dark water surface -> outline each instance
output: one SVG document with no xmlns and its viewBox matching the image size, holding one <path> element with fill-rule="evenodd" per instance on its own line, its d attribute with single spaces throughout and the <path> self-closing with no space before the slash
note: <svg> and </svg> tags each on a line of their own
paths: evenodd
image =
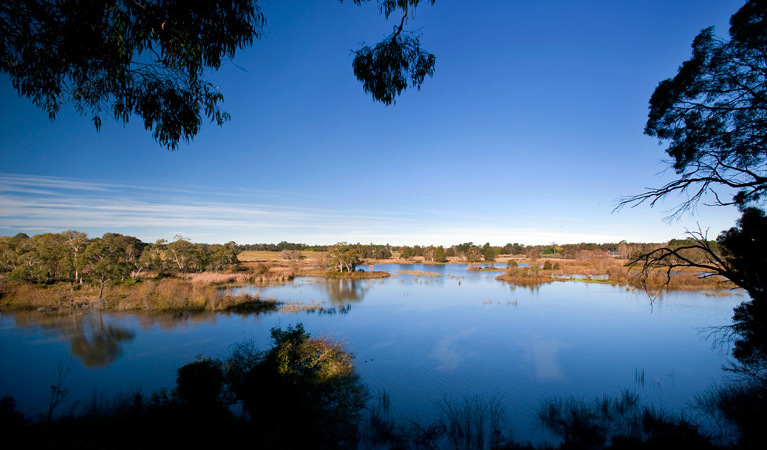
<svg viewBox="0 0 767 450">
<path fill-rule="evenodd" d="M 714 297 L 696 292 L 669 293 L 651 303 L 646 294 L 609 285 L 578 282 L 558 282 L 530 289 L 497 282 L 495 272 L 468 272 L 464 266 L 381 265 L 375 270 L 411 270 L 439 272 L 440 278 L 399 274 L 387 279 L 353 281 L 301 278 L 286 286 L 237 289 L 288 302 L 322 302 L 326 313 L 273 313 L 265 315 L 207 314 L 92 314 L 74 317 L 48 317 L 35 314 L 0 315 L 0 395 L 14 395 L 21 411 L 31 414 L 47 411 L 48 397 L 60 366 L 70 369 L 63 385 L 70 391 L 60 412 L 95 395 L 107 397 L 141 388 L 145 393 L 174 384 L 177 368 L 199 356 L 225 357 L 233 344 L 252 339 L 261 349 L 269 347 L 269 328 L 302 322 L 309 333 L 339 339 L 356 357 L 356 368 L 374 394 L 386 390 L 390 395 L 395 413 L 429 422 L 435 416 L 440 399 L 479 395 L 502 395 L 515 438 L 538 440 L 544 435 L 536 426 L 535 413 L 543 400 L 572 395 L 589 399 L 601 394 L 617 394 L 623 389 L 632 389 L 646 402 L 678 413 L 688 406 L 694 396 L 722 380 L 729 349 L 716 347 L 701 329 L 731 323 L 732 308 L 746 298 L 739 296 Z"/>
</svg>

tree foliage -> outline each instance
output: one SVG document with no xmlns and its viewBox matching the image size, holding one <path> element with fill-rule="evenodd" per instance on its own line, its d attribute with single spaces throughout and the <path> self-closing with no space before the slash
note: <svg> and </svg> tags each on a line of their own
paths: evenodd
<svg viewBox="0 0 767 450">
<path fill-rule="evenodd" d="M 245 372 L 235 373 L 233 377 L 243 382 L 233 386 L 236 398 L 240 400 L 254 427 L 268 436 L 267 446 L 278 448 L 356 448 L 357 424 L 367 397 L 366 389 L 355 372 L 351 354 L 344 351 L 341 345 L 321 338 L 312 338 L 300 324 L 283 330 L 275 328 L 270 332 L 275 345 L 265 353 L 250 359 L 253 364 L 249 367 L 239 362 L 244 353 L 230 365 L 240 371 L 245 367 Z"/>
<path fill-rule="evenodd" d="M 113 233 L 106 233 L 102 238 L 98 238 L 89 244 L 82 256 L 82 265 L 84 273 L 99 284 L 99 299 L 102 298 L 103 289 L 106 284 L 129 277 L 131 270 L 132 254 L 141 252 L 133 247 L 141 242 L 137 239 Z"/>
<path fill-rule="evenodd" d="M 168 244 L 165 240 L 159 240 L 153 244 L 146 244 L 135 237 L 106 232 L 101 238 L 89 239 L 85 233 L 69 230 L 62 233 L 45 233 L 31 237 L 21 233 L 11 237 L 0 235 L 0 273 L 5 273 L 11 281 L 39 283 L 51 283 L 61 281 L 70 281 L 78 283 L 85 281 L 98 285 L 102 288 L 107 284 L 123 280 L 139 278 L 148 271 L 159 273 L 182 273 L 208 270 L 221 272 L 235 270 L 239 264 L 236 253 L 236 244 L 196 244 L 180 237 Z"/>
<path fill-rule="evenodd" d="M 666 151 L 679 178 L 662 187 L 625 199 L 621 205 L 656 201 L 672 193 L 687 193 L 687 198 L 673 215 L 678 215 L 692 208 L 709 192 L 716 196 L 716 205 L 736 205 L 742 214 L 736 226 L 720 234 L 715 243 L 710 241 L 702 230 L 689 233 L 690 240 L 677 242 L 645 253 L 630 264 L 640 266 L 643 276 L 658 268 L 666 269 L 669 280 L 672 269 L 683 267 L 700 269 L 703 276 L 721 275 L 748 292 L 751 299 L 737 307 L 729 331 L 735 342 L 733 356 L 739 361 L 735 369 L 767 384 L 767 259 L 767 219 L 763 210 L 759 209 L 767 192 L 767 3 L 759 0 L 749 0 L 730 20 L 729 40 L 716 39 L 711 28 L 704 29 L 693 41 L 693 56 L 681 65 L 676 76 L 660 83 L 650 99 L 650 111 L 645 132 L 669 144 Z M 716 190 L 722 188 L 736 192 L 730 200 L 721 200 Z"/>
<path fill-rule="evenodd" d="M 202 115 L 221 126 L 230 117 L 218 107 L 224 95 L 203 76 L 206 70 L 219 68 L 223 59 L 234 57 L 237 51 L 249 45 L 260 36 L 265 19 L 255 1 L 244 0 L 185 2 L 167 0 L 141 1 L 125 0 L 105 1 L 59 0 L 55 1 L 21 1 L 3 2 L 0 6 L 0 69 L 8 74 L 15 89 L 54 119 L 64 103 L 70 100 L 78 112 L 91 117 L 96 128 L 100 128 L 103 116 L 109 115 L 126 124 L 132 115 L 138 116 L 161 145 L 174 150 L 182 139 L 187 141 L 197 134 L 202 122 Z"/>
<path fill-rule="evenodd" d="M 730 19 L 730 40 L 716 38 L 713 28 L 706 28 L 697 35 L 692 45 L 692 57 L 681 65 L 675 77 L 662 81 L 652 95 L 645 133 L 669 144 L 666 150 L 678 178 L 662 187 L 624 199 L 619 206 L 649 201 L 651 205 L 671 193 L 684 193 L 687 198 L 676 211 L 676 215 L 691 209 L 709 192 L 715 195 L 718 204 L 744 206 L 758 202 L 767 192 L 767 51 L 767 3 L 757 0 L 750 0 Z M 735 192 L 731 199 L 720 199 L 717 192 L 720 188 Z"/>
<path fill-rule="evenodd" d="M 435 249 L 434 254 L 433 261 L 439 263 L 444 263 L 448 261 L 447 259 L 446 252 L 443 246 L 440 245 Z"/>
<path fill-rule="evenodd" d="M 98 131 L 105 116 L 126 124 L 132 116 L 138 117 L 157 142 L 171 150 L 176 149 L 181 140 L 190 141 L 199 131 L 204 118 L 220 126 L 231 118 L 220 106 L 224 97 L 216 85 L 206 79 L 207 72 L 218 70 L 224 60 L 229 59 L 261 37 L 267 20 L 256 0 L 214 0 L 202 2 L 188 2 L 176 0 L 26 0 L 0 2 L 0 71 L 7 73 L 16 92 L 55 119 L 64 103 L 71 102 L 77 112 L 90 118 Z M 356 52 L 353 64 L 354 73 L 374 99 L 388 105 L 409 85 L 420 89 L 426 75 L 433 75 L 435 56 L 420 49 L 419 36 L 403 31 L 403 26 L 421 0 L 379 0 L 380 11 L 387 18 L 396 11 L 403 11 L 401 22 L 394 33 L 373 47 L 365 46 Z M 370 0 L 353 0 L 358 6 Z"/>
<path fill-rule="evenodd" d="M 497 253 L 496 252 L 494 248 L 488 243 L 486 243 L 481 249 L 483 257 L 486 262 L 491 262 L 495 261 Z"/>
<path fill-rule="evenodd" d="M 326 263 L 329 268 L 338 272 L 354 272 L 357 266 L 362 263 L 359 247 L 342 242 L 330 247 L 326 255 Z"/>
<path fill-rule="evenodd" d="M 413 14 L 421 0 L 378 0 L 380 12 L 387 18 L 397 11 L 402 11 L 401 23 L 394 28 L 394 32 L 373 47 L 365 46 L 355 52 L 353 63 L 353 71 L 358 80 L 363 83 L 363 90 L 371 94 L 374 100 L 390 105 L 395 102 L 395 97 L 410 85 L 419 90 L 426 76 L 433 76 L 436 56 L 420 48 L 420 35 L 403 31 L 412 9 Z M 352 0 L 357 6 L 371 0 Z M 429 3 L 434 4 L 436 0 L 424 0 Z"/>
</svg>

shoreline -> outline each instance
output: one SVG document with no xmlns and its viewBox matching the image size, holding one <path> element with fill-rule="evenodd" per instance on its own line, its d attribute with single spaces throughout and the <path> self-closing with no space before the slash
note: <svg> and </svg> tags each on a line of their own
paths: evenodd
<svg viewBox="0 0 767 450">
<path fill-rule="evenodd" d="M 229 273 L 208 272 L 176 275 L 170 277 L 131 279 L 105 286 L 102 298 L 98 297 L 98 285 L 80 285 L 70 282 L 54 282 L 50 284 L 18 283 L 0 279 L 0 312 L 35 311 L 57 314 L 65 314 L 80 310 L 169 312 L 176 311 L 265 311 L 284 307 L 284 303 L 273 299 L 262 299 L 248 295 L 234 296 L 226 294 L 225 289 L 252 285 L 261 286 L 276 286 L 292 282 L 296 277 L 309 277 L 327 280 L 338 279 L 358 280 L 386 278 L 409 272 L 413 274 L 418 271 L 401 270 L 394 273 L 374 270 L 376 265 L 466 265 L 468 271 L 500 272 L 495 280 L 520 286 L 538 286 L 555 282 L 576 282 L 622 286 L 633 289 L 645 289 L 656 293 L 674 291 L 699 291 L 718 296 L 735 295 L 736 289 L 730 284 L 710 278 L 702 278 L 690 271 L 676 271 L 667 285 L 665 275 L 655 271 L 642 281 L 631 274 L 624 262 L 615 260 L 589 261 L 557 259 L 557 270 L 547 270 L 539 268 L 546 260 L 530 261 L 526 258 L 507 258 L 503 260 L 477 263 L 455 260 L 445 263 L 394 260 L 369 260 L 359 268 L 374 269 L 351 272 L 334 272 L 318 268 L 315 261 L 307 259 L 299 263 L 273 260 L 267 265 L 262 262 L 246 261 L 240 271 Z M 482 265 L 501 264 L 511 259 L 517 266 L 487 268 Z"/>
</svg>

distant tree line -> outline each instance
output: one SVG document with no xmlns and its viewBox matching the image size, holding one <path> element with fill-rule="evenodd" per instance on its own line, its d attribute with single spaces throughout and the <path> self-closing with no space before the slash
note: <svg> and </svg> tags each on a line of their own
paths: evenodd
<svg viewBox="0 0 767 450">
<path fill-rule="evenodd" d="M 173 273 L 185 273 L 207 271 L 225 271 L 237 269 L 238 263 L 236 247 L 233 242 L 226 244 L 205 244 L 193 243 L 180 235 L 172 242 L 159 240 L 152 244 L 145 243 L 135 237 L 114 233 L 107 233 L 99 238 L 88 238 L 85 233 L 70 230 L 60 233 L 45 233 L 30 237 L 22 232 L 12 237 L 0 235 L 0 273 L 5 274 L 8 280 L 35 283 L 72 282 L 97 284 L 102 292 L 105 284 L 128 279 L 136 279 L 150 271 L 158 275 Z"/>
<path fill-rule="evenodd" d="M 383 245 L 379 244 L 348 244 L 344 242 L 331 245 L 310 245 L 302 243 L 293 243 L 282 241 L 278 244 L 268 243 L 244 244 L 236 244 L 235 247 L 238 253 L 245 251 L 267 251 L 278 252 L 289 251 L 293 252 L 298 251 L 306 251 L 327 252 L 337 245 L 352 245 L 361 252 L 360 257 L 371 259 L 386 259 L 391 257 L 391 253 L 394 248 L 387 244 Z"/>
<path fill-rule="evenodd" d="M 392 257 L 390 246 L 386 245 L 373 245 L 349 244 L 344 242 L 340 242 L 332 246 L 329 246 L 324 257 L 325 266 L 334 271 L 339 272 L 354 272 L 357 266 L 363 263 L 363 259 L 388 259 Z"/>
<path fill-rule="evenodd" d="M 244 251 L 268 251 L 279 252 L 287 250 L 288 251 L 327 251 L 328 245 L 309 245 L 301 243 L 290 243 L 282 240 L 279 244 L 267 243 L 245 244 L 237 244 L 236 247 L 238 253 Z"/>
<path fill-rule="evenodd" d="M 541 256 L 556 256 L 575 259 L 584 254 L 595 253 L 630 259 L 657 248 L 662 244 L 654 243 L 629 243 L 625 241 L 617 243 L 605 243 L 601 244 L 593 243 L 561 244 L 552 243 L 547 245 L 527 245 L 516 243 L 508 243 L 503 246 L 492 246 L 488 243 L 479 245 L 469 242 L 453 245 L 448 247 L 438 246 L 407 246 L 393 247 L 394 250 L 399 251 L 401 259 L 410 260 L 421 256 L 425 262 L 446 262 L 448 257 L 463 260 L 470 263 L 477 262 L 494 262 L 499 255 L 517 255 L 535 259 Z M 678 245 L 683 241 L 673 240 L 667 244 L 672 246 Z"/>
</svg>

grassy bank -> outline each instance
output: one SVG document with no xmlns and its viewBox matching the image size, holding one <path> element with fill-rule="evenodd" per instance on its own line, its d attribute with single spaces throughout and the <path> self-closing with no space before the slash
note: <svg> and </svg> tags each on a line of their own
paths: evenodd
<svg viewBox="0 0 767 450">
<path fill-rule="evenodd" d="M 372 271 L 364 272 L 360 271 L 350 272 L 346 272 L 330 271 L 322 269 L 303 269 L 296 276 L 330 278 L 355 279 L 374 279 L 387 278 L 391 276 L 390 273 L 382 271 Z"/>
<path fill-rule="evenodd" d="M 168 278 L 156 280 L 144 280 L 105 287 L 102 299 L 98 299 L 98 287 L 83 285 L 83 286 L 66 283 L 47 285 L 19 284 L 3 283 L 0 293 L 0 309 L 8 311 L 29 311 L 68 312 L 81 309 L 89 309 L 119 311 L 172 311 L 176 310 L 193 311 L 263 311 L 276 309 L 278 303 L 272 299 L 263 300 L 249 295 L 241 296 L 219 295 L 221 284 L 188 279 Z"/>
<path fill-rule="evenodd" d="M 524 286 L 538 285 L 558 281 L 568 281 L 603 284 L 611 284 L 646 290 L 652 293 L 663 291 L 716 291 L 722 295 L 729 293 L 736 285 L 718 276 L 706 276 L 692 270 L 679 270 L 672 272 L 670 276 L 664 270 L 655 270 L 642 274 L 638 269 L 627 267 L 625 260 L 603 258 L 594 260 L 557 260 L 556 265 L 546 264 L 548 260 L 519 260 L 519 263 L 528 265 L 523 267 L 517 265 L 504 269 L 504 273 L 495 278 L 498 280 Z M 556 267 L 547 270 L 543 267 Z"/>
</svg>

